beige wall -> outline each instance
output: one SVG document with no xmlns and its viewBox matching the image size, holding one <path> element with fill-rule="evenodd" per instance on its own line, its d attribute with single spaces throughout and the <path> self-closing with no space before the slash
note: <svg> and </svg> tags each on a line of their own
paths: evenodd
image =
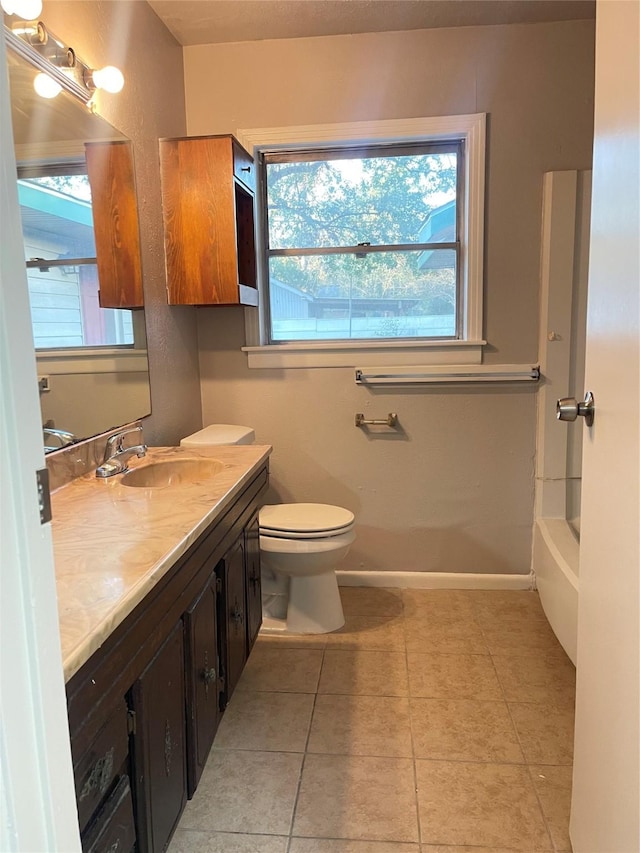
<svg viewBox="0 0 640 853">
<path fill-rule="evenodd" d="M 158 137 L 184 135 L 185 125 L 182 49 L 146 3 L 129 0 L 106 2 L 99 0 L 45 0 L 41 18 L 53 32 L 74 48 L 83 60 L 94 67 L 113 64 L 122 69 L 127 82 L 119 95 L 104 95 L 98 99 L 98 112 L 133 141 L 140 216 L 142 258 L 151 383 L 152 415 L 144 421 L 146 440 L 151 444 L 174 444 L 186 433 L 198 428 L 202 422 L 198 374 L 196 314 L 192 308 L 168 308 L 166 301 L 158 149 Z"/>
<path fill-rule="evenodd" d="M 486 362 L 530 362 L 536 361 L 542 176 L 546 170 L 590 167 L 592 138 L 594 23 L 569 23 L 389 33 L 190 47 L 184 50 L 188 134 L 233 132 L 242 128 L 478 112 L 488 112 L 485 308 Z M 358 538 L 345 567 L 356 569 L 525 573 L 529 570 L 533 501 L 535 394 L 531 389 L 472 388 L 369 391 L 355 386 L 351 369 L 249 370 L 239 348 L 244 342 L 241 310 L 205 309 L 197 313 L 204 423 L 223 421 L 254 425 L 258 440 L 273 443 L 272 478 L 274 498 L 334 502 L 351 508 L 359 518 Z M 356 410 L 377 417 L 396 410 L 404 431 L 398 438 L 369 438 L 352 425 Z"/>
</svg>

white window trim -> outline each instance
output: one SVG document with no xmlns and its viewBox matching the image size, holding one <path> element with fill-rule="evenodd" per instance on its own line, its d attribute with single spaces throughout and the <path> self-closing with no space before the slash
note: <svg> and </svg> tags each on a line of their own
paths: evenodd
<svg viewBox="0 0 640 853">
<path fill-rule="evenodd" d="M 236 134 L 241 144 L 256 158 L 263 149 L 285 148 L 327 147 L 348 143 L 396 143 L 456 138 L 465 140 L 465 195 L 463 201 L 461 262 L 462 336 L 461 340 L 358 342 L 348 341 L 302 342 L 266 345 L 265 322 L 262 298 L 258 313 L 253 309 L 245 309 L 246 351 L 249 367 L 354 367 L 365 360 L 370 364 L 412 364 L 481 363 L 482 357 L 483 285 L 485 155 L 486 113 L 464 115 L 270 128 L 237 129 Z M 262 255 L 262 230 L 258 227 L 257 250 Z"/>
</svg>

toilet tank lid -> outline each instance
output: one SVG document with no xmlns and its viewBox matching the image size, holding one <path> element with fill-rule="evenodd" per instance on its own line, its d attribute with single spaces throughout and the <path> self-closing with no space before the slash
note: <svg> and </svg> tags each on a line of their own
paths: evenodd
<svg viewBox="0 0 640 853">
<path fill-rule="evenodd" d="M 184 447 L 191 447 L 219 445 L 242 444 L 252 444 L 255 439 L 255 434 L 254 430 L 248 427 L 240 425 L 220 424 L 212 424 L 197 432 L 182 439 L 180 445 Z"/>
</svg>

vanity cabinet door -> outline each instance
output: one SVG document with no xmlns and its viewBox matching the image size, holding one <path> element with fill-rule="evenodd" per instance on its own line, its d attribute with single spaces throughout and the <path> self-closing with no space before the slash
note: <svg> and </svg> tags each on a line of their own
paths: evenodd
<svg viewBox="0 0 640 853">
<path fill-rule="evenodd" d="M 216 576 L 212 574 L 203 590 L 185 614 L 187 694 L 188 796 L 192 797 L 204 768 L 220 719 L 219 697 L 221 680 L 219 668 L 218 647 Z"/>
<path fill-rule="evenodd" d="M 134 788 L 136 809 L 138 849 L 147 853 L 157 853 L 164 850 L 186 803 L 187 787 L 186 783 L 185 700 L 183 624 L 180 620 L 131 689 L 131 703 L 135 715 L 134 748 Z"/>
<path fill-rule="evenodd" d="M 222 589 L 221 602 L 219 610 L 221 618 L 221 644 L 224 648 L 225 672 L 224 671 L 225 689 L 221 701 L 221 708 L 227 704 L 240 677 L 247 657 L 246 622 L 244 537 L 241 537 L 223 558 L 217 570 L 220 575 Z"/>
<path fill-rule="evenodd" d="M 245 531 L 246 588 L 247 596 L 247 654 L 249 654 L 256 640 L 262 621 L 262 601 L 259 531 L 258 513 L 256 513 L 249 523 Z"/>
</svg>

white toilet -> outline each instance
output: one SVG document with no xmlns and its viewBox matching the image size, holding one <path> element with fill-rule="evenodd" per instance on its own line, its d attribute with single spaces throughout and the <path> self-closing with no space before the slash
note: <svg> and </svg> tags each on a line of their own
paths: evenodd
<svg viewBox="0 0 640 853">
<path fill-rule="evenodd" d="M 324 504 L 300 503 L 263 506 L 259 516 L 263 598 L 263 632 L 317 634 L 336 630 L 344 625 L 344 616 L 334 567 L 347 555 L 355 538 L 353 513 L 343 508 Z M 256 436 L 251 428 L 217 423 L 183 439 L 180 446 L 195 450 L 217 445 L 251 444 Z"/>
</svg>

